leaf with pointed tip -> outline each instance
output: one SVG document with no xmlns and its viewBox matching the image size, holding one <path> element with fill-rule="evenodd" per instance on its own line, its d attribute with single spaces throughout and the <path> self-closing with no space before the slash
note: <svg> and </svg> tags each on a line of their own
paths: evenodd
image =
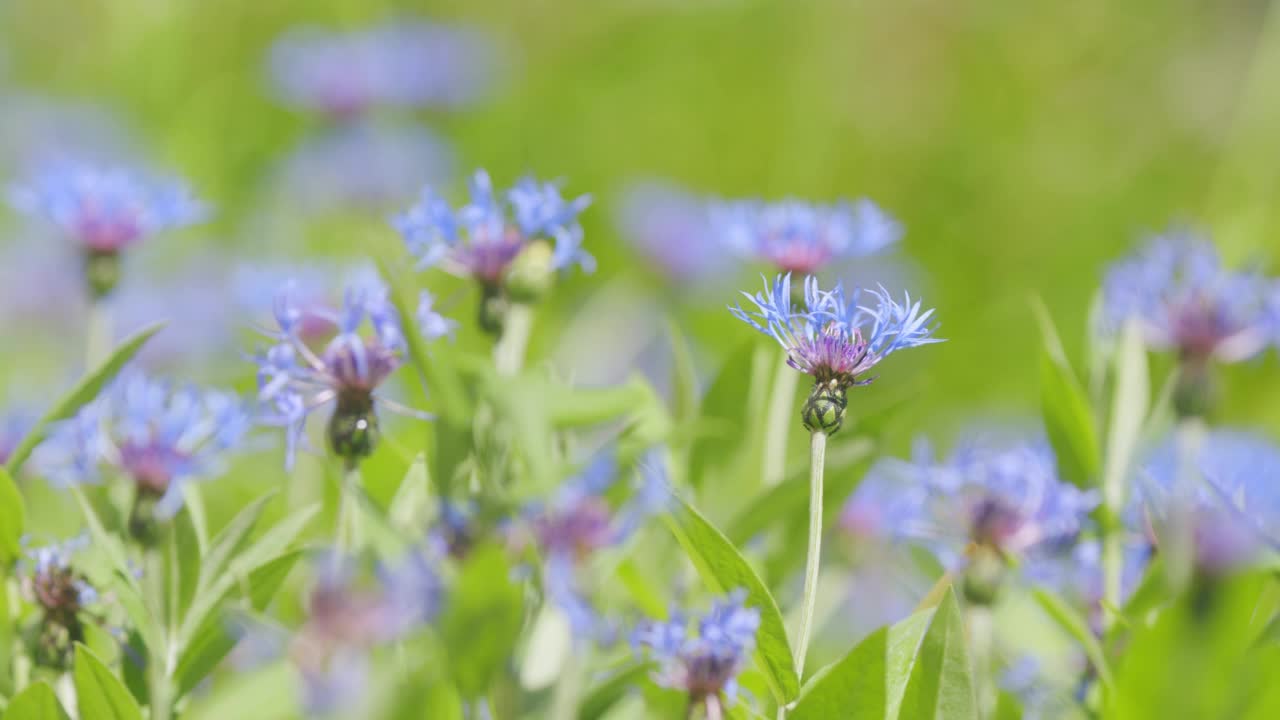
<svg viewBox="0 0 1280 720">
<path fill-rule="evenodd" d="M 143 716 L 137 702 L 118 678 L 84 645 L 76 644 L 73 675 L 79 710 L 79 717 L 86 720 L 142 720 Z"/>
<path fill-rule="evenodd" d="M 51 687 L 45 681 L 37 681 L 29 686 L 11 700 L 4 714 L 4 720 L 70 720 L 69 716 L 62 707 Z"/>
<path fill-rule="evenodd" d="M 975 720 L 979 717 L 971 665 L 966 648 L 964 622 L 953 588 L 948 593 L 935 612 L 929 627 L 922 640 L 907 685 L 898 717 L 914 720 Z"/>
<path fill-rule="evenodd" d="M 149 339 L 164 327 L 164 323 L 156 323 L 146 327 L 127 338 L 116 348 L 108 359 L 88 374 L 69 392 L 60 399 L 31 429 L 10 455 L 6 468 L 11 475 L 17 475 L 37 445 L 45 439 L 51 424 L 72 417 L 85 405 L 92 401 L 100 392 L 142 348 Z"/>
</svg>

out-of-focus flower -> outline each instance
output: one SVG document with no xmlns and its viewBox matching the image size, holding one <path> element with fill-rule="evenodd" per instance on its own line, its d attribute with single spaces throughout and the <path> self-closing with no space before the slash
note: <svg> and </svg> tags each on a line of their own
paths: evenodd
<svg viewBox="0 0 1280 720">
<path fill-rule="evenodd" d="M 1156 449 L 1145 465 L 1144 482 L 1139 485 L 1140 495 L 1158 548 L 1161 534 L 1181 516 L 1188 520 L 1197 568 L 1212 574 L 1225 572 L 1254 561 L 1267 549 L 1280 549 L 1280 486 L 1274 480 L 1280 476 L 1280 446 L 1258 435 L 1234 430 L 1214 430 L 1204 436 L 1198 446 L 1187 451 L 1180 447 L 1178 438 L 1172 438 Z"/>
<path fill-rule="evenodd" d="M 431 620 L 439 606 L 442 586 L 427 557 L 414 550 L 396 565 L 378 569 L 379 586 L 366 587 L 359 584 L 353 560 L 328 553 L 317 562 L 318 577 L 307 602 L 307 618 L 290 645 L 289 654 L 302 676 L 304 693 L 303 701 L 309 716 L 324 715 L 358 707 L 367 687 L 370 652 L 379 645 L 395 641 Z"/>
<path fill-rule="evenodd" d="M 874 378 L 861 377 L 896 350 L 941 342 L 933 336 L 937 326 L 928 324 L 935 310 L 922 311 L 919 300 L 913 304 L 908 294 L 901 305 L 883 289 L 868 291 L 877 301 L 875 309 L 859 305 L 861 291 L 856 288 L 848 300 L 840 283 L 831 291 L 820 290 L 815 277 L 805 278 L 803 310 L 794 306 L 790 274 L 778 275 L 771 286 L 766 279 L 764 291 L 755 295 L 742 292 L 758 309 L 749 313 L 740 306 L 730 307 L 732 313 L 758 331 L 775 339 L 785 349 L 789 366 L 814 377 L 814 389 L 803 411 L 805 426 L 811 430 L 821 429 L 829 434 L 840 429 L 847 400 L 845 393 L 850 386 L 869 384 Z"/>
<path fill-rule="evenodd" d="M 701 706 L 705 708 L 708 717 L 724 717 L 723 708 L 735 699 L 737 691 L 737 678 L 754 648 L 761 615 L 757 609 L 745 607 L 746 592 L 737 589 L 727 597 L 716 602 L 709 613 L 697 620 L 697 633 L 691 632 L 689 619 L 680 610 L 672 611 L 669 621 L 645 621 L 634 630 L 633 645 L 643 649 L 660 665 L 653 678 L 658 685 L 688 693 L 691 708 Z"/>
<path fill-rule="evenodd" d="M 98 162 L 137 154 L 133 141 L 119 119 L 106 109 L 90 104 L 23 93 L 4 92 L 0 108 L 0 167 L 15 168 L 24 173 L 53 163 L 75 158 L 92 158 Z"/>
<path fill-rule="evenodd" d="M 276 328 L 270 333 L 277 343 L 254 358 L 258 365 L 259 399 L 274 408 L 265 421 L 286 427 L 287 446 L 286 463 L 291 467 L 309 413 L 332 402 L 336 405 L 328 424 L 327 439 L 334 453 L 352 464 L 371 454 L 378 440 L 379 428 L 376 405 L 424 420 L 430 416 L 374 394 L 378 387 L 402 364 L 406 345 L 398 314 L 389 299 L 387 289 L 373 277 L 364 283 L 348 285 L 341 312 L 331 313 L 317 307 L 304 310 L 295 297 L 294 286 L 286 286 L 277 297 L 275 308 Z M 313 351 L 300 333 L 309 315 L 327 318 L 338 331 L 319 353 Z M 367 318 L 371 333 L 360 334 Z"/>
<path fill-rule="evenodd" d="M 887 466 L 885 471 L 895 473 L 919 506 L 896 523 L 895 532 L 900 539 L 922 545 L 933 551 L 945 566 L 965 569 L 966 590 L 974 600 L 991 600 L 1003 579 L 1006 561 L 1015 558 L 1021 560 L 1028 577 L 1034 579 L 1039 563 L 1068 552 L 1088 523 L 1088 514 L 1101 502 L 1095 491 L 1085 491 L 1058 479 L 1056 461 L 1047 442 L 980 438 L 960 444 L 946 460 L 936 462 L 927 447 L 919 447 L 916 459 Z"/>
<path fill-rule="evenodd" d="M 340 120 L 356 117 L 377 106 L 395 107 L 458 106 L 474 100 L 486 87 L 491 71 L 493 48 L 486 37 L 473 29 L 402 20 L 361 30 L 344 32 L 302 26 L 286 33 L 272 46 L 269 72 L 282 103 L 325 113 Z"/>
<path fill-rule="evenodd" d="M 771 264 L 780 271 L 807 274 L 815 273 L 837 259 L 870 255 L 885 249 L 898 241 L 902 234 L 902 226 L 868 199 L 861 199 L 852 204 L 843 202 L 825 206 L 790 200 L 774 203 L 755 201 L 723 203 L 713 206 L 711 213 L 713 230 L 725 245 L 742 254 Z"/>
<path fill-rule="evenodd" d="M 1262 351 L 1275 334 L 1268 324 L 1265 309 L 1268 282 L 1260 273 L 1225 270 L 1215 247 L 1204 237 L 1181 230 L 1154 237 L 1134 255 L 1111 266 L 1103 282 L 1103 310 L 1098 330 L 1104 338 L 1113 336 L 1129 318 L 1140 321 L 1147 344 L 1156 349 L 1177 351 L 1184 361 L 1201 366 L 1212 360 L 1231 363 L 1247 359 Z"/>
<path fill-rule="evenodd" d="M 362 123 L 341 126 L 307 139 L 285 160 L 280 172 L 279 186 L 290 199 L 312 213 L 328 213 L 338 209 L 385 212 L 402 203 L 424 185 L 440 183 L 453 175 L 453 153 L 447 142 L 428 130 L 417 126 L 399 127 L 381 127 Z"/>
<path fill-rule="evenodd" d="M 726 259 L 723 248 L 714 235 L 708 202 L 676 187 L 652 182 L 629 186 L 622 197 L 617 222 L 623 236 L 672 281 L 682 282 L 700 279 L 732 267 L 733 263 Z"/>
<path fill-rule="evenodd" d="M 27 550 L 23 581 L 26 592 L 42 612 L 35 655 L 38 661 L 47 665 L 66 668 L 75 644 L 84 640 L 84 631 L 80 614 L 83 609 L 97 602 L 98 592 L 71 563 L 71 555 L 87 545 L 87 538 L 79 537 L 62 543 Z"/>
<path fill-rule="evenodd" d="M 410 251 L 424 268 L 439 265 L 460 276 L 474 278 L 485 286 L 495 287 L 503 284 L 515 260 L 535 240 L 552 240 L 554 246 L 547 261 L 549 270 L 559 270 L 575 262 L 590 270 L 595 262 L 582 248 L 582 229 L 576 217 L 590 204 L 589 195 L 566 201 L 556 184 L 525 178 L 500 197 L 495 195 L 489 175 L 482 170 L 476 172 L 470 183 L 471 202 L 455 210 L 446 200 L 429 187 L 424 190 L 419 204 L 394 219 L 394 224 L 403 236 Z"/>
<path fill-rule="evenodd" d="M 429 291 L 423 290 L 419 296 L 419 302 L 416 314 L 419 331 L 426 339 L 433 340 L 442 337 L 454 338 L 458 324 L 455 320 L 446 317 L 435 311 L 435 298 Z"/>
<path fill-rule="evenodd" d="M 130 372 L 118 378 L 104 395 L 61 426 L 37 449 L 36 465 L 57 485 L 99 482 L 104 465 L 134 482 L 137 493 L 132 522 L 169 518 L 183 505 L 182 487 L 188 482 L 215 475 L 224 467 L 226 455 L 237 447 L 249 428 L 249 416 L 241 400 L 232 393 L 182 386 Z"/>
<path fill-rule="evenodd" d="M 105 169 L 79 163 L 59 162 L 45 167 L 22 184 L 11 188 L 9 198 L 16 210 L 51 223 L 74 242 L 83 257 L 86 281 L 95 298 L 109 294 L 119 282 L 119 254 L 125 249 L 165 230 L 178 228 L 198 222 L 206 215 L 206 208 L 193 197 L 185 186 L 175 181 L 149 178 L 137 172 L 123 169 Z"/>
<path fill-rule="evenodd" d="M 27 408 L 19 406 L 12 406 L 0 414 L 0 465 L 7 464 L 13 452 L 36 422 L 36 415 Z"/>
</svg>

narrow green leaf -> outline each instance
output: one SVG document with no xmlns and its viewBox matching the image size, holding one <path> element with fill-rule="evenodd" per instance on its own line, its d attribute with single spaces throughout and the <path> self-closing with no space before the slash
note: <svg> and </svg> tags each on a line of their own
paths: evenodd
<svg viewBox="0 0 1280 720">
<path fill-rule="evenodd" d="M 740 588 L 748 593 L 746 605 L 760 610 L 761 625 L 757 638 L 757 657 L 770 682 L 771 690 L 780 702 L 789 702 L 797 696 L 800 686 L 783 620 L 776 601 L 750 565 L 728 538 L 693 508 L 676 497 L 678 506 L 665 515 L 669 528 L 708 584 L 715 592 L 724 593 Z"/>
<path fill-rule="evenodd" d="M 689 478 L 697 487 L 704 483 L 713 468 L 733 457 L 735 450 L 748 440 L 743 418 L 756 416 L 746 413 L 750 393 L 746 390 L 752 387 L 751 376 L 755 359 L 754 349 L 761 344 L 751 339 L 728 354 L 728 359 L 711 382 L 701 404 L 701 418 L 691 451 Z"/>
<path fill-rule="evenodd" d="M 45 681 L 37 681 L 13 698 L 3 716 L 4 720 L 70 720 L 69 716 L 62 707 L 51 687 Z"/>
<path fill-rule="evenodd" d="M 1101 462 L 1099 443 L 1091 409 L 1084 391 L 1069 367 L 1058 361 L 1046 350 L 1040 354 L 1040 388 L 1041 410 L 1046 432 L 1055 452 L 1060 473 L 1069 481 L 1080 487 L 1091 487 L 1097 483 Z"/>
<path fill-rule="evenodd" d="M 1086 619 L 1055 595 L 1042 590 L 1036 590 L 1033 594 L 1039 604 L 1059 626 L 1079 643 L 1096 671 L 1104 687 L 1111 688 L 1113 676 L 1104 651 L 1098 639 L 1092 631 Z"/>
<path fill-rule="evenodd" d="M 442 637 L 448 650 L 450 670 L 465 700 L 481 697 L 488 689 L 493 678 L 501 671 L 516 644 L 523 619 L 523 590 L 511 579 L 509 566 L 504 550 L 490 545 L 473 550 L 459 574 L 441 622 Z"/>
<path fill-rule="evenodd" d="M 435 500 L 431 492 L 426 461 L 422 454 L 418 454 L 407 470 L 389 506 L 388 520 L 393 528 L 402 533 L 419 533 L 433 521 L 435 510 Z"/>
<path fill-rule="evenodd" d="M 1103 474 L 1103 488 L 1105 505 L 1115 514 L 1122 508 L 1127 496 L 1125 481 L 1131 468 L 1141 435 L 1148 408 L 1150 389 L 1148 362 L 1140 328 L 1136 321 L 1129 321 L 1123 329 L 1116 353 L 1115 364 L 1116 377 L 1108 430 L 1107 450 Z"/>
<path fill-rule="evenodd" d="M 13 659 L 13 653 L 6 650 L 12 647 L 16 629 L 14 619 L 11 613 L 19 608 L 10 606 L 10 594 L 16 594 L 20 592 L 16 579 L 8 577 L 6 573 L 0 573 L 0 648 L 7 649 L 0 653 L 0 694 L 6 697 L 12 696 L 14 689 L 14 679 L 12 671 Z"/>
<path fill-rule="evenodd" d="M 117 569 L 112 573 L 110 586 L 117 602 L 133 625 L 135 630 L 151 655 L 158 656 L 164 652 L 163 634 L 158 622 L 159 618 L 148 609 L 141 593 L 131 572 Z"/>
<path fill-rule="evenodd" d="M 155 323 L 135 333 L 121 343 L 107 360 L 87 375 L 69 392 L 60 399 L 31 429 L 10 455 L 6 466 L 10 475 L 17 475 L 35 447 L 47 436 L 50 424 L 72 417 L 80 408 L 94 399 L 99 393 L 141 349 L 148 340 L 163 328 L 164 323 Z"/>
<path fill-rule="evenodd" d="M 792 720 L 823 720 L 840 717 L 863 718 L 879 720 L 896 718 L 924 635 L 934 617 L 935 612 L 931 609 L 916 613 L 891 627 L 881 628 L 866 638 L 842 659 L 818 672 L 807 684 L 798 703 L 788 717 Z"/>
<path fill-rule="evenodd" d="M 120 538 L 107 531 L 96 511 L 81 487 L 72 485 L 70 491 L 80 507 L 88 528 L 93 547 L 103 553 L 109 562 L 111 571 L 122 579 L 137 592 L 138 586 Z"/>
<path fill-rule="evenodd" d="M 297 706 L 297 672 L 286 659 L 259 669 L 237 674 L 219 687 L 219 692 L 209 693 L 192 702 L 191 706 L 182 716 L 182 720 L 286 720 L 299 717 Z"/>
<path fill-rule="evenodd" d="M 73 677 L 76 691 L 80 718 L 87 720 L 142 720 L 143 716 L 138 704 L 119 679 L 84 645 L 76 644 Z"/>
<path fill-rule="evenodd" d="M 201 567 L 200 542 L 194 521 L 188 508 L 185 507 L 173 518 L 171 532 L 175 533 L 175 537 L 166 543 L 165 552 L 166 575 L 170 580 L 169 602 L 173 611 L 170 623 L 175 624 L 185 615 L 197 593 Z"/>
<path fill-rule="evenodd" d="M 215 580 L 221 576 L 230 560 L 239 553 L 247 542 L 266 505 L 276 494 L 272 491 L 255 500 L 239 512 L 218 534 L 211 542 L 202 564 L 199 582 L 200 588 L 206 588 L 212 585 Z"/>
<path fill-rule="evenodd" d="M 685 335 L 673 319 L 668 325 L 668 331 L 672 354 L 673 411 L 677 421 L 682 424 L 688 424 L 694 422 L 699 411 L 700 399 L 697 377 L 697 372 L 692 353 Z"/>
<path fill-rule="evenodd" d="M 922 640 L 907 684 L 899 714 L 900 718 L 914 720 L 975 720 L 979 717 L 970 661 L 966 651 L 964 623 L 954 591 L 950 590 L 935 613 L 929 627 Z"/>
<path fill-rule="evenodd" d="M 650 664 L 636 661 L 632 661 L 611 672 L 588 691 L 579 708 L 578 720 L 599 720 L 625 695 L 635 686 L 648 676 L 651 670 Z"/>
<path fill-rule="evenodd" d="M 25 508 L 22 496 L 8 472 L 0 467 L 0 570 L 7 568 L 21 553 L 20 539 L 24 531 L 25 517 Z M 5 574 L 0 571 L 0 577 Z"/>
</svg>

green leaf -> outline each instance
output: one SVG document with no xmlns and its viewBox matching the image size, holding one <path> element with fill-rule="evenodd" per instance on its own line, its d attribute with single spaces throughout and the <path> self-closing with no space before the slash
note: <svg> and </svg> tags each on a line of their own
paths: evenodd
<svg viewBox="0 0 1280 720">
<path fill-rule="evenodd" d="M 698 569 L 704 580 L 716 592 L 725 593 L 741 588 L 748 593 L 746 605 L 760 610 L 761 625 L 757 638 L 757 657 L 769 680 L 771 690 L 780 702 L 788 702 L 798 696 L 800 685 L 782 616 L 772 595 L 746 560 L 730 541 L 693 508 L 676 497 L 678 506 L 665 516 L 673 534 Z"/>
<path fill-rule="evenodd" d="M 1125 482 L 1131 468 L 1141 435 L 1148 408 L 1150 389 L 1148 362 L 1140 328 L 1136 321 L 1130 320 L 1124 327 L 1117 349 L 1115 361 L 1116 378 L 1108 431 L 1107 450 L 1103 472 L 1104 505 L 1117 517 L 1127 497 Z"/>
<path fill-rule="evenodd" d="M 578 720 L 599 720 L 625 695 L 635 686 L 645 679 L 651 671 L 651 665 L 644 662 L 632 661 L 611 672 L 588 691 L 579 707 Z"/>
<path fill-rule="evenodd" d="M 406 472 L 389 506 L 388 521 L 395 530 L 402 533 L 419 533 L 431 523 L 435 515 L 436 503 L 431 491 L 425 457 L 421 453 L 415 457 Z"/>
<path fill-rule="evenodd" d="M 13 698 L 3 716 L 4 720 L 70 720 L 69 716 L 62 707 L 51 687 L 45 681 L 37 681 Z"/>
<path fill-rule="evenodd" d="M 1099 443 L 1091 409 L 1084 391 L 1069 367 L 1057 360 L 1047 350 L 1042 352 L 1040 359 L 1040 394 L 1042 415 L 1048 437 L 1054 449 L 1060 473 L 1069 481 L 1081 488 L 1096 485 L 1101 463 Z"/>
<path fill-rule="evenodd" d="M 955 593 L 952 589 L 935 612 L 929 627 L 921 642 L 904 695 L 899 717 L 914 720 L 959 720 L 979 718 L 971 666 L 965 646 L 965 628 Z"/>
<path fill-rule="evenodd" d="M 87 375 L 69 392 L 60 399 L 31 429 L 11 454 L 6 466 L 10 475 L 17 475 L 35 447 L 45 439 L 51 424 L 74 416 L 82 406 L 92 401 L 99 393 L 141 349 L 145 343 L 163 327 L 165 323 L 155 323 L 135 333 L 121 343 L 107 360 Z"/>
<path fill-rule="evenodd" d="M 668 331 L 672 354 L 672 362 L 673 412 L 679 424 L 688 424 L 694 422 L 699 411 L 700 399 L 696 367 L 688 341 L 677 323 L 673 320 L 668 323 Z"/>
<path fill-rule="evenodd" d="M 1053 620 L 1078 642 L 1096 671 L 1103 686 L 1109 690 L 1113 683 L 1113 675 L 1105 653 L 1097 637 L 1093 632 L 1085 618 L 1055 595 L 1042 590 L 1036 590 L 1033 594 L 1037 601 Z"/>
<path fill-rule="evenodd" d="M 218 534 L 212 541 L 202 563 L 198 587 L 207 588 L 222 575 L 226 566 L 245 546 L 266 505 L 276 494 L 272 491 L 255 500 L 240 511 Z"/>
<path fill-rule="evenodd" d="M 172 609 L 171 624 L 176 624 L 185 614 L 190 607 L 197 593 L 202 561 L 200 553 L 201 544 L 190 511 L 184 507 L 181 512 L 174 517 L 171 531 L 176 534 L 173 539 L 164 543 L 166 575 L 170 583 L 167 601 Z"/>
<path fill-rule="evenodd" d="M 516 644 L 523 620 L 523 591 L 519 585 L 512 582 L 505 552 L 500 547 L 488 546 L 474 549 L 461 569 L 442 619 L 442 636 L 448 651 L 450 669 L 465 700 L 484 696 L 496 674 L 502 670 Z"/>
<path fill-rule="evenodd" d="M 254 720 L 284 720 L 299 717 L 297 706 L 298 689 L 296 671 L 289 662 L 283 660 L 259 669 L 235 675 L 219 686 L 219 691 L 199 697 L 182 716 L 182 720 L 225 720 L 229 719 Z"/>
<path fill-rule="evenodd" d="M 138 704 L 118 678 L 84 645 L 76 644 L 73 677 L 78 701 L 79 717 L 85 720 L 142 720 L 143 716 Z"/>
<path fill-rule="evenodd" d="M 215 613 L 207 618 L 202 626 L 196 630 L 181 656 L 174 674 L 174 684 L 180 697 L 189 692 L 234 648 L 237 639 L 224 618 Z M 291 551 L 260 566 L 251 573 L 248 580 L 248 598 L 250 607 L 257 612 L 264 611 L 278 592 L 302 553 L 298 551 Z"/>
<path fill-rule="evenodd" d="M 882 719 L 896 718 L 924 635 L 935 616 L 933 609 L 916 613 L 891 627 L 881 628 L 866 638 L 842 659 L 818 672 L 809 682 L 789 718 L 793 720 L 822 720 L 839 717 Z"/>
<path fill-rule="evenodd" d="M 0 570 L 6 569 L 21 553 L 20 539 L 24 531 L 25 517 L 25 508 L 22 496 L 8 472 L 0 467 Z M 0 571 L 0 577 L 5 574 Z"/>
<path fill-rule="evenodd" d="M 751 339 L 733 350 L 710 385 L 702 402 L 701 415 L 690 458 L 689 479 L 696 486 L 704 483 L 712 468 L 735 456 L 734 451 L 748 440 L 744 423 L 749 397 L 748 389 L 752 387 L 751 379 L 755 358 L 753 350 L 761 344 Z"/>
</svg>

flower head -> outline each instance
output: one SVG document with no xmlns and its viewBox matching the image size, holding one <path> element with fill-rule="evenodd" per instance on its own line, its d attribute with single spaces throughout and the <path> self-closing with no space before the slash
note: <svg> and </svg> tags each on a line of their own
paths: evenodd
<svg viewBox="0 0 1280 720">
<path fill-rule="evenodd" d="M 942 341 L 933 337 L 935 326 L 929 324 L 934 310 L 922 311 L 919 300 L 913 304 L 908 294 L 900 305 L 885 289 L 866 291 L 877 301 L 874 308 L 858 305 L 862 291 L 857 289 L 847 298 L 841 284 L 830 291 L 819 290 L 816 278 L 809 276 L 804 281 L 804 310 L 794 307 L 790 274 L 777 276 L 771 287 L 766 280 L 764 292 L 753 295 L 742 293 L 758 310 L 748 312 L 740 306 L 730 308 L 733 314 L 760 332 L 772 337 L 786 350 L 790 367 L 813 376 L 820 384 L 832 381 L 841 388 L 869 383 L 874 379 L 861 377 L 894 351 Z"/>
<path fill-rule="evenodd" d="M 644 649 L 660 665 L 653 679 L 661 686 L 686 692 L 692 704 L 718 709 L 736 697 L 737 678 L 754 648 L 756 635 L 761 622 L 758 609 L 745 607 L 746 592 L 737 589 L 727 597 L 716 602 L 709 613 L 697 620 L 695 635 L 685 614 L 674 610 L 667 622 L 651 621 L 643 622 L 634 631 L 632 644 Z"/>
<path fill-rule="evenodd" d="M 23 184 L 10 190 L 10 201 L 20 212 L 50 221 L 89 253 L 116 253 L 159 232 L 192 224 L 204 218 L 207 208 L 193 198 L 186 186 L 175 181 L 149 178 L 133 171 L 116 168 L 104 168 L 72 163 L 58 163 L 46 167 Z"/>
<path fill-rule="evenodd" d="M 314 27 L 295 28 L 280 38 L 271 50 L 270 75 L 283 102 L 289 105 L 320 111 L 341 120 L 356 117 L 377 106 L 405 107 L 458 106 L 475 98 L 486 84 L 490 69 L 490 46 L 486 38 L 472 30 L 420 22 L 399 21 L 352 32 L 337 32 Z"/>
<path fill-rule="evenodd" d="M 723 203 L 713 207 L 711 214 L 713 230 L 726 245 L 741 254 L 768 262 L 781 271 L 812 274 L 841 258 L 866 256 L 880 251 L 896 243 L 902 235 L 902 226 L 868 199 L 861 199 L 852 204 L 841 202 L 830 206 L 817 205 L 791 200 L 774 203 L 754 201 Z"/>
<path fill-rule="evenodd" d="M 1197 446 L 1189 449 L 1181 447 L 1177 438 L 1170 439 L 1156 449 L 1145 465 L 1139 496 L 1146 511 L 1148 523 L 1159 537 L 1179 515 L 1188 518 L 1197 567 L 1208 572 L 1226 571 L 1255 560 L 1266 549 L 1280 549 L 1280 487 L 1274 481 L 1280 474 L 1280 446 L 1260 436 L 1235 430 L 1215 430 L 1209 432 Z"/>
<path fill-rule="evenodd" d="M 708 202 L 681 189 L 658 183 L 646 183 L 629 187 L 621 201 L 617 221 L 622 234 L 642 254 L 673 281 L 691 280 L 705 277 L 731 266 L 725 259 L 722 247 L 714 240 Z"/>
<path fill-rule="evenodd" d="M 566 201 L 556 184 L 525 178 L 500 197 L 495 194 L 488 174 L 482 170 L 476 172 L 470 183 L 471 202 L 455 210 L 446 200 L 429 187 L 424 190 L 419 204 L 394 219 L 394 225 L 403 236 L 411 253 L 417 257 L 421 268 L 441 265 L 454 274 L 474 278 L 489 287 L 501 286 L 516 259 L 532 242 L 539 240 L 555 241 L 548 263 L 551 270 L 558 270 L 576 262 L 588 270 L 594 268 L 594 260 L 582 248 L 582 229 L 576 217 L 591 203 L 588 195 Z"/>
<path fill-rule="evenodd" d="M 98 601 L 98 593 L 71 563 L 72 554 L 87 545 L 87 538 L 79 537 L 62 543 L 28 550 L 25 566 L 24 588 L 41 612 L 33 650 L 37 662 L 57 668 L 67 668 L 76 643 L 84 641 L 84 628 L 81 618 L 81 611 Z"/>
<path fill-rule="evenodd" d="M 1203 363 L 1211 359 L 1233 363 L 1257 355 L 1275 335 L 1265 311 L 1267 280 L 1257 273 L 1226 270 L 1215 247 L 1205 238 L 1182 230 L 1155 237 L 1136 254 L 1112 266 L 1103 283 L 1103 309 L 1099 331 L 1104 336 L 1114 335 L 1130 317 L 1140 322 L 1147 342 L 1152 348 L 1177 351 L 1185 359 Z"/>
<path fill-rule="evenodd" d="M 249 417 L 242 402 L 234 394 L 152 379 L 134 370 L 119 377 L 99 400 L 83 408 L 77 416 L 58 427 L 38 450 L 37 463 L 54 482 L 62 485 L 99 482 L 104 466 L 134 482 L 139 502 L 154 503 L 155 518 L 166 519 L 176 513 L 183 503 L 182 489 L 186 483 L 217 474 L 224 467 L 226 455 L 238 446 L 249 428 Z"/>
<path fill-rule="evenodd" d="M 258 365 L 259 399 L 273 408 L 266 421 L 287 427 L 287 463 L 291 465 L 309 413 L 332 402 L 337 406 L 329 421 L 328 441 L 335 453 L 353 463 L 369 454 L 377 442 L 378 427 L 375 402 L 416 417 L 428 417 L 378 396 L 374 392 L 403 362 L 405 341 L 398 314 L 389 299 L 387 289 L 373 277 L 364 282 L 348 285 L 340 312 L 313 307 L 304 311 L 295 294 L 296 285 L 287 285 L 277 296 L 275 307 L 276 328 L 270 333 L 277 343 L 254 358 Z M 320 352 L 313 351 L 301 334 L 308 315 L 328 320 L 337 331 Z"/>
</svg>

